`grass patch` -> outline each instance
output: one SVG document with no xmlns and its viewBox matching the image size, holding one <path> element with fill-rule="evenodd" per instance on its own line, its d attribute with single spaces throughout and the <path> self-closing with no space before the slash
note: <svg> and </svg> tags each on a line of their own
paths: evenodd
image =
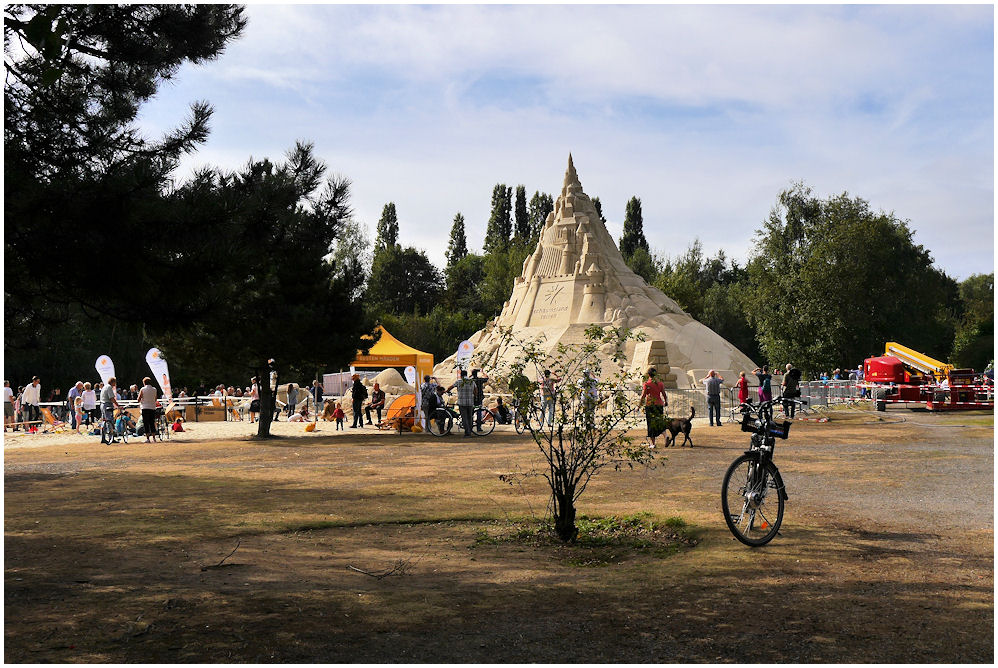
<svg viewBox="0 0 998 668">
<path fill-rule="evenodd" d="M 700 540 L 692 527 L 681 517 L 671 517 L 659 521 L 652 513 L 642 512 L 624 516 L 580 516 L 575 523 L 579 531 L 575 542 L 567 544 L 560 540 L 549 523 L 539 520 L 523 520 L 491 523 L 476 530 L 473 546 L 499 546 L 506 545 L 525 546 L 551 551 L 567 564 L 581 567 L 600 567 L 621 562 L 636 555 L 647 555 L 657 558 L 664 558 L 696 546 Z"/>
</svg>

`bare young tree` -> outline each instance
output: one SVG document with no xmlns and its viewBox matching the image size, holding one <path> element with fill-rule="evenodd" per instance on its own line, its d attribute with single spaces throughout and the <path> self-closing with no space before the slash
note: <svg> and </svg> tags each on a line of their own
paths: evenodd
<svg viewBox="0 0 998 668">
<path fill-rule="evenodd" d="M 490 376 L 509 387 L 515 406 L 546 461 L 548 467 L 542 474 L 550 487 L 555 531 L 564 542 L 573 542 L 578 533 L 575 523 L 577 502 L 594 476 L 607 467 L 616 469 L 649 463 L 654 456 L 647 448 L 633 443 L 627 432 L 637 424 L 637 396 L 633 390 L 640 380 L 627 369 L 624 345 L 629 340 L 637 340 L 642 337 L 627 330 L 593 325 L 586 330 L 584 342 L 574 344 L 559 344 L 547 351 L 542 338 L 525 341 L 518 339 L 510 328 L 503 330 L 501 348 L 488 357 L 494 361 L 485 364 Z M 527 375 L 534 375 L 538 382 L 530 381 Z"/>
</svg>

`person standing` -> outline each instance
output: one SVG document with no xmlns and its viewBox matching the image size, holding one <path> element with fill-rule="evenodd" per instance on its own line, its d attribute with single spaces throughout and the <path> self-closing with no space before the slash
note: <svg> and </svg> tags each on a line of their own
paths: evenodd
<svg viewBox="0 0 998 668">
<path fill-rule="evenodd" d="M 289 420 L 295 414 L 298 395 L 297 386 L 293 383 L 289 383 L 287 390 L 287 411 Z"/>
<path fill-rule="evenodd" d="M 541 427 L 543 427 L 545 416 L 550 427 L 554 424 L 556 400 L 556 385 L 561 379 L 553 376 L 550 370 L 546 369 L 543 373 L 543 378 L 540 382 L 541 387 L 542 401 Z"/>
<path fill-rule="evenodd" d="M 13 423 L 15 419 L 14 412 L 14 394 L 10 384 L 9 380 L 5 380 L 3 390 L 4 416 L 4 432 L 6 432 L 8 426 L 14 427 Z"/>
<path fill-rule="evenodd" d="M 759 384 L 759 389 L 758 391 L 760 402 L 770 401 L 772 398 L 771 382 L 772 376 L 769 374 L 768 365 L 763 365 L 761 368 L 757 367 L 753 372 L 757 376 Z"/>
<path fill-rule="evenodd" d="M 656 378 L 657 374 L 656 368 L 652 367 L 647 370 L 648 379 L 644 382 L 642 394 L 639 400 L 639 407 L 643 405 L 645 410 L 647 433 L 649 441 L 649 448 L 654 448 L 656 444 L 656 438 L 663 433 L 666 427 L 665 410 L 668 404 L 668 400 L 663 383 Z"/>
<path fill-rule="evenodd" d="M 432 414 L 436 407 L 437 390 L 438 386 L 433 377 L 428 374 L 424 376 L 424 381 L 420 391 L 420 408 L 422 413 L 424 430 L 429 432 L 429 425 Z"/>
<path fill-rule="evenodd" d="M 93 424 L 99 416 L 99 411 L 97 407 L 97 393 L 92 387 L 91 383 L 87 382 L 84 385 L 84 390 L 82 394 L 83 402 L 82 407 L 85 417 L 84 419 L 87 424 Z"/>
<path fill-rule="evenodd" d="M 319 407 L 322 405 L 323 391 L 318 378 L 313 383 L 311 392 L 312 396 L 315 413 L 315 421 L 318 422 L 319 412 Z"/>
<path fill-rule="evenodd" d="M 15 417 L 13 431 L 18 431 L 21 427 L 24 419 L 22 406 L 23 406 L 22 400 L 24 391 L 24 386 L 18 386 L 15 394 L 14 392 L 14 398 L 13 402 Z M 27 427 L 25 425 L 25 431 L 27 431 Z"/>
<path fill-rule="evenodd" d="M 374 383 L 371 395 L 371 401 L 365 409 L 366 423 L 369 425 L 373 424 L 371 418 L 371 413 L 372 409 L 376 411 L 379 425 L 381 423 L 382 417 L 382 412 L 385 402 L 385 392 L 380 389 L 380 386 L 378 382 Z"/>
<path fill-rule="evenodd" d="M 79 421 L 77 419 L 77 404 L 76 399 L 82 396 L 84 385 L 82 381 L 77 381 L 75 385 L 70 389 L 67 395 L 67 404 L 69 408 L 71 424 L 74 430 L 78 429 L 79 425 Z"/>
<path fill-rule="evenodd" d="M 146 442 L 150 442 L 150 436 L 154 442 L 157 432 L 156 426 L 157 416 L 156 412 L 157 396 L 157 391 L 150 376 L 143 378 L 143 385 L 137 394 L 143 425 Z M 162 443 L 162 436 L 160 439 Z"/>
<path fill-rule="evenodd" d="M 801 374 L 799 370 L 793 367 L 792 363 L 786 363 L 786 370 L 781 385 L 781 394 L 784 399 L 783 405 L 785 414 L 791 419 L 795 418 L 796 404 L 792 401 L 786 399 L 794 399 L 801 396 L 800 387 L 800 380 Z"/>
<path fill-rule="evenodd" d="M 111 377 L 101 391 L 100 397 L 103 414 L 103 418 L 106 423 L 113 424 L 114 414 L 114 409 L 119 408 L 116 391 L 116 377 Z M 103 440 L 104 436 L 102 431 L 102 443 L 111 444 Z"/>
<path fill-rule="evenodd" d="M 360 376 L 354 373 L 353 380 L 353 385 L 351 390 L 351 394 L 353 403 L 353 423 L 351 428 L 363 428 L 363 416 L 362 409 L 364 400 L 368 397 L 368 392 L 366 388 L 360 380 Z"/>
<path fill-rule="evenodd" d="M 41 391 L 40 380 L 36 375 L 32 380 L 31 384 L 24 388 L 21 398 L 22 412 L 25 413 L 24 421 L 27 423 L 33 423 L 40 421 L 40 403 Z M 26 429 L 35 428 L 34 423 L 29 428 L 26 424 Z"/>
<path fill-rule="evenodd" d="M 260 395 L 257 377 L 251 377 L 251 383 L 250 396 L 251 398 L 249 410 L 250 416 L 250 422 L 253 423 L 257 421 L 257 415 L 260 411 Z"/>
<path fill-rule="evenodd" d="M 476 386 L 475 382 L 467 377 L 467 370 L 461 369 L 459 379 L 446 390 L 449 391 L 456 387 L 458 391 L 458 406 L 465 432 L 464 437 L 470 437 L 474 435 L 472 429 L 474 408 L 475 390 Z"/>
<path fill-rule="evenodd" d="M 582 410 L 583 425 L 587 428 L 592 428 L 595 423 L 595 411 L 599 401 L 599 384 L 593 373 L 588 368 L 582 371 L 582 378 L 578 381 L 578 385 L 580 397 L 580 403 Z"/>
<path fill-rule="evenodd" d="M 738 398 L 739 404 L 747 403 L 748 399 L 748 382 L 744 370 L 739 373 L 739 379 L 736 384 L 738 389 Z"/>
<path fill-rule="evenodd" d="M 716 426 L 722 426 L 720 411 L 720 389 L 723 382 L 723 377 L 719 376 L 715 370 L 711 369 L 706 377 L 701 380 L 705 385 L 710 426 L 714 426 L 714 421 L 716 416 Z"/>
</svg>

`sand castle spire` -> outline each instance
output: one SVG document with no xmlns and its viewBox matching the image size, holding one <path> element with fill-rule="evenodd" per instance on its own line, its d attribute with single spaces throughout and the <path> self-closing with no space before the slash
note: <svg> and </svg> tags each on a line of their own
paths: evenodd
<svg viewBox="0 0 998 668">
<path fill-rule="evenodd" d="M 581 189 L 581 185 L 576 170 L 573 163 L 573 159 L 571 153 L 569 153 L 568 161 L 568 165 L 564 180 L 563 187 L 567 188 L 571 185 L 578 185 Z"/>
</svg>

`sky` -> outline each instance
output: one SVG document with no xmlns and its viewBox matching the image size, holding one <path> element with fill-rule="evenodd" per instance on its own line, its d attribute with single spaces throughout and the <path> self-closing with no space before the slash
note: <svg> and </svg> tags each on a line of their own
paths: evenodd
<svg viewBox="0 0 998 668">
<path fill-rule="evenodd" d="M 196 99 L 214 105 L 211 138 L 178 167 L 178 181 L 205 165 L 234 171 L 252 158 L 280 159 L 299 140 L 310 141 L 331 172 L 350 178 L 355 216 L 373 235 L 384 204 L 396 203 L 402 244 L 423 249 L 441 267 L 454 215 L 465 215 L 469 249 L 480 252 L 496 182 L 558 195 L 570 151 L 587 195 L 600 198 L 611 234 L 619 240 L 627 199 L 641 198 L 645 234 L 653 251 L 676 258 L 698 237 L 708 255 L 720 250 L 743 263 L 781 191 L 803 181 L 821 198 L 847 193 L 910 223 L 915 241 L 930 250 L 937 266 L 956 279 L 994 271 L 994 8 L 990 5 L 432 5 L 249 5 L 247 30 L 215 62 L 182 68 L 141 111 L 140 125 L 152 138 L 178 125 Z"/>
</svg>

